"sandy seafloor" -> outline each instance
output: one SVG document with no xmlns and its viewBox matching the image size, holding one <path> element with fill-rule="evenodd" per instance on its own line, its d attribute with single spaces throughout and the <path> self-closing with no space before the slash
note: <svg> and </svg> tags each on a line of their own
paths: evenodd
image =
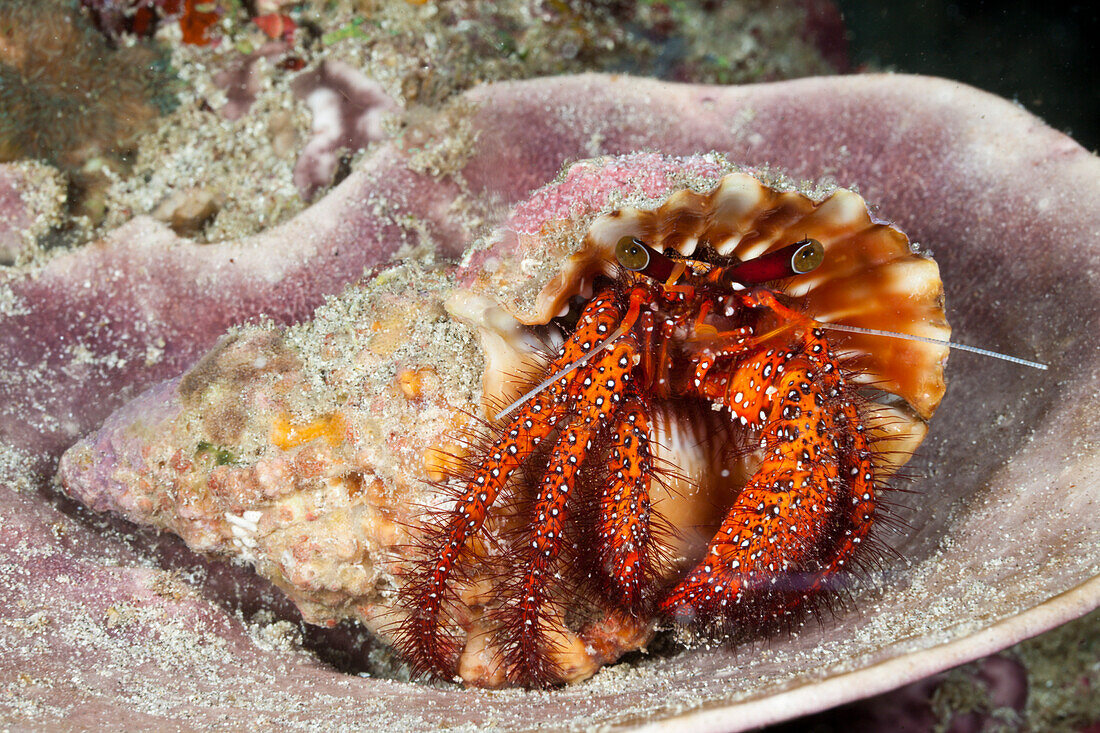
<svg viewBox="0 0 1100 733">
<path fill-rule="evenodd" d="M 87 49 L 116 84 L 85 80 L 72 58 L 52 59 L 39 84 L 97 85 L 99 100 L 111 110 L 86 109 L 80 124 L 46 137 L 27 134 L 41 120 L 8 106 L 2 160 L 22 162 L 41 182 L 34 237 L 0 254 L 2 264 L 24 264 L 49 255 L 52 248 L 83 246 L 138 214 L 150 213 L 186 236 L 210 242 L 250 235 L 286 220 L 325 194 L 379 141 L 411 130 L 462 91 L 483 82 L 592 70 L 625 72 L 686 81 L 748 83 L 846 71 L 842 43 L 807 41 L 802 15 L 761 2 L 731 3 L 719 14 L 688 2 L 646 2 L 629 11 L 614 3 L 599 11 L 581 3 L 459 2 L 446 9 L 432 2 L 315 1 L 302 3 L 269 3 L 271 12 L 286 12 L 299 23 L 291 39 L 269 39 L 233 1 L 212 31 L 213 45 L 184 45 L 179 24 L 166 19 L 152 40 L 120 34 L 114 44 Z M 1006 729 L 1079 730 L 1100 722 L 1100 611 L 999 654 L 1021 665 L 1029 692 L 1023 710 L 999 708 L 977 663 L 943 674 L 930 697 L 932 719 L 944 728 L 959 715 L 970 713 Z M 228 595 L 258 645 L 320 656 L 326 662 L 363 669 L 340 650 L 353 649 L 369 658 L 369 670 L 401 676 L 402 668 L 350 627 L 326 633 L 296 623 L 294 610 L 259 580 L 241 587 L 234 574 L 204 560 L 182 556 L 177 542 L 69 507 L 69 513 L 138 549 L 152 567 L 168 565 L 180 593 L 233 586 Z M 318 110 L 295 88 L 295 80 L 312 73 L 324 61 L 342 62 L 367 74 L 393 103 L 372 132 L 322 145 Z M 27 2 L 0 5 L 0 22 L 27 29 L 23 51 L 19 39 L 0 45 L 0 63 L 10 54 L 30 53 L 41 31 L 28 29 Z M 792 729 L 838 730 L 881 702 L 864 703 L 790 724 Z M 423 163 L 442 169 L 461 157 L 461 150 L 435 149 Z M 64 1 L 40 4 L 57 19 L 86 24 Z M 8 709 L 19 718 L 18 690 L 8 690 Z M 81 30 L 70 41 L 80 43 L 92 36 Z M 302 164 L 310 154 L 320 163 Z"/>
</svg>

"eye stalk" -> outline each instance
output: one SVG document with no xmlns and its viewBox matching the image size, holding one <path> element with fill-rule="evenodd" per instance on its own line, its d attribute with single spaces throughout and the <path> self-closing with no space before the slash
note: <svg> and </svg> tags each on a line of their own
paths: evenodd
<svg viewBox="0 0 1100 733">
<path fill-rule="evenodd" d="M 824 247 L 818 240 L 807 238 L 756 258 L 731 265 L 715 272 L 718 280 L 745 285 L 753 285 L 809 273 L 824 262 Z M 666 281 L 676 271 L 677 261 L 652 248 L 639 238 L 628 235 L 619 239 L 614 250 L 618 263 L 625 269 L 636 272 L 659 281 Z"/>
<path fill-rule="evenodd" d="M 753 285 L 787 278 L 808 273 L 820 266 L 824 260 L 824 247 L 818 240 L 808 238 L 755 258 L 732 265 L 724 269 L 722 279 L 728 282 L 735 282 L 744 285 Z"/>
<path fill-rule="evenodd" d="M 797 248 L 791 257 L 790 264 L 791 269 L 794 274 L 803 274 L 813 271 L 824 262 L 824 247 L 819 241 L 812 239 L 806 239 L 796 244 Z"/>
<path fill-rule="evenodd" d="M 639 238 L 627 235 L 623 237 L 617 242 L 615 250 L 616 259 L 623 268 L 633 271 L 662 282 L 668 280 L 677 267 L 677 261 L 667 256 L 648 245 Z M 683 266 L 681 262 L 681 271 Z"/>
</svg>

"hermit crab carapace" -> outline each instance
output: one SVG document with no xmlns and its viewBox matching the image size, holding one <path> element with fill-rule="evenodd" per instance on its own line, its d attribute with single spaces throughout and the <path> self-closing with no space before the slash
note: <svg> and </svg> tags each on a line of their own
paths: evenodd
<svg viewBox="0 0 1100 733">
<path fill-rule="evenodd" d="M 424 533 L 422 565 L 406 585 L 399 646 L 417 670 L 449 677 L 457 671 L 464 641 L 451 622 L 455 578 L 487 573 L 497 598 L 485 632 L 511 684 L 543 685 L 573 676 L 560 662 L 560 631 L 581 602 L 630 618 L 657 618 L 738 637 L 791 623 L 863 558 L 883 481 L 911 454 L 943 392 L 944 343 L 896 341 L 869 333 L 883 329 L 943 340 L 948 336 L 938 271 L 933 261 L 914 252 L 904 234 L 872 219 L 859 196 L 839 189 L 820 202 L 734 172 L 705 194 L 683 189 L 652 210 L 618 208 L 592 220 L 581 247 L 536 298 L 563 340 L 527 373 L 522 396 L 493 414 L 492 426 L 456 472 L 454 503 Z M 700 492 L 722 507 L 704 519 L 681 504 L 704 504 Z M 704 547 L 669 539 L 698 532 L 705 525 Z M 491 522 L 497 503 L 509 505 L 510 522 Z M 481 277 L 475 289 L 489 290 L 493 277 Z M 481 548 L 500 537 L 496 552 Z"/>
</svg>

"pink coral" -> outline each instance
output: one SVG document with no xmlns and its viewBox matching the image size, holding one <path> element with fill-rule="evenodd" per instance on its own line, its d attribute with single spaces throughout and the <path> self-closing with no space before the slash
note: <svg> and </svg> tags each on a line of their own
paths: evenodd
<svg viewBox="0 0 1100 733">
<path fill-rule="evenodd" d="M 24 199 L 23 193 L 29 191 L 23 176 L 14 166 L 7 165 L 0 167 L 0 264 L 12 264 L 18 255 L 27 245 L 23 232 L 30 228 L 32 221 L 28 207 Z"/>
<path fill-rule="evenodd" d="M 394 113 L 398 106 L 379 84 L 346 64 L 338 61 L 325 60 L 318 68 L 300 75 L 293 82 L 294 92 L 310 108 L 313 122 L 313 136 L 302 152 L 294 172 L 294 180 L 303 197 L 308 200 L 321 188 L 332 184 L 341 155 L 348 155 L 386 137 L 382 123 L 386 116 Z"/>
</svg>

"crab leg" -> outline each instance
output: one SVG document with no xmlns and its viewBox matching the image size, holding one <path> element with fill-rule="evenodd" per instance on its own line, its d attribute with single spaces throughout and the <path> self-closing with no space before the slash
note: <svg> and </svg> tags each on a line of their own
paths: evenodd
<svg viewBox="0 0 1100 733">
<path fill-rule="evenodd" d="M 547 583 L 563 544 L 563 533 L 568 514 L 568 499 L 575 482 L 576 473 L 584 459 L 586 448 L 591 444 L 592 428 L 573 425 L 563 431 L 555 447 L 541 485 L 535 508 L 537 525 L 530 546 L 529 560 L 517 590 L 519 601 L 505 611 L 505 656 L 509 678 L 543 685 L 556 681 L 557 669 L 547 654 Z"/>
<path fill-rule="evenodd" d="M 844 399 L 841 403 L 840 435 L 846 436 L 845 443 L 841 447 L 842 454 L 847 459 L 841 470 L 841 480 L 846 489 L 841 503 L 846 506 L 845 529 L 827 563 L 812 577 L 802 593 L 776 609 L 775 617 L 779 618 L 793 611 L 802 601 L 815 595 L 821 591 L 843 571 L 866 538 L 872 526 L 876 507 L 876 483 L 873 464 L 862 422 L 854 403 Z"/>
<path fill-rule="evenodd" d="M 442 531 L 442 541 L 428 548 L 420 573 L 405 591 L 412 611 L 397 634 L 398 644 L 412 664 L 415 673 L 449 675 L 453 670 L 458 651 L 442 622 L 449 582 L 459 564 L 468 541 L 480 532 L 497 497 L 515 471 L 553 431 L 567 408 L 567 386 L 573 382 L 573 375 L 553 384 L 545 390 L 534 395 L 510 421 L 476 466 Z M 574 361 L 592 348 L 617 325 L 622 314 L 612 293 L 604 291 L 589 304 L 581 315 L 576 333 L 561 348 L 549 368 L 556 370 Z"/>
<path fill-rule="evenodd" d="M 455 570 L 468 540 L 480 531 L 500 491 L 525 457 L 533 451 L 540 441 L 552 432 L 561 412 L 554 393 L 549 390 L 540 394 L 507 427 L 503 436 L 492 447 L 489 459 L 477 468 L 464 493 L 459 497 L 451 518 L 445 527 L 443 543 L 436 552 L 430 553 L 425 564 L 426 577 L 418 577 L 410 589 L 414 609 L 404 623 L 398 639 L 417 673 L 450 674 L 458 651 L 441 623 L 448 582 Z"/>
<path fill-rule="evenodd" d="M 623 339 L 588 366 L 582 368 L 570 384 L 569 399 L 579 410 L 579 415 L 562 432 L 552 452 L 535 505 L 534 532 L 529 544 L 529 559 L 519 586 L 519 602 L 505 608 L 505 655 L 511 679 L 522 679 L 541 684 L 553 681 L 558 674 L 547 654 L 546 627 L 548 600 L 547 585 L 563 545 L 563 533 L 568 514 L 568 498 L 576 483 L 576 475 L 596 437 L 620 405 L 621 396 L 629 382 L 636 346 L 632 339 Z"/>
<path fill-rule="evenodd" d="M 741 423 L 761 430 L 761 444 L 766 450 L 760 466 L 739 495 L 701 561 L 662 603 L 662 610 L 681 621 L 691 622 L 699 615 L 732 615 L 735 605 L 759 600 L 759 595 L 776 593 L 795 604 L 817 590 L 828 573 L 837 571 L 869 525 L 874 499 L 870 471 L 842 476 L 840 471 L 868 453 L 854 408 L 849 410 L 835 367 L 813 337 L 807 337 L 806 354 L 782 349 L 759 350 L 739 363 L 725 360 L 707 373 L 698 390 L 701 395 L 728 408 Z M 843 502 L 855 498 L 861 503 L 857 514 L 863 521 L 831 548 L 827 532 Z M 845 430 L 841 433 L 837 418 L 842 417 Z"/>
<path fill-rule="evenodd" d="M 868 535 L 873 522 L 877 502 L 875 473 L 870 447 L 862 419 L 841 377 L 839 367 L 819 324 L 779 302 L 772 291 L 757 289 L 744 294 L 743 300 L 747 305 L 767 308 L 790 324 L 801 324 L 804 331 L 804 353 L 812 361 L 828 403 L 835 407 L 839 424 L 834 435 L 839 438 L 841 453 L 845 461 L 840 478 L 845 488 L 841 495 L 847 507 L 846 528 L 831 554 L 831 559 L 811 580 L 802 594 L 783 606 L 776 615 L 787 614 L 791 608 L 819 591 L 844 568 Z"/>
<path fill-rule="evenodd" d="M 650 520 L 650 482 L 652 474 L 652 459 L 649 449 L 650 440 L 645 408 L 639 397 L 633 396 L 626 401 L 617 417 L 611 443 L 609 477 L 603 484 L 600 501 L 599 540 L 600 568 L 609 584 L 608 589 L 614 603 L 627 612 L 638 610 L 642 600 L 643 584 L 651 573 Z"/>
</svg>

